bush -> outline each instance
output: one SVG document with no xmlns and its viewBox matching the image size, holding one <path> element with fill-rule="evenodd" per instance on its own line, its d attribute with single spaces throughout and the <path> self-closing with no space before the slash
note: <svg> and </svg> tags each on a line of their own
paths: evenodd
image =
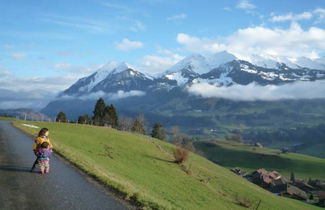
<svg viewBox="0 0 325 210">
<path fill-rule="evenodd" d="M 239 195 L 237 193 L 236 198 L 236 200 L 237 204 L 241 206 L 246 208 L 250 208 L 253 204 L 254 203 L 250 200 L 244 197 L 237 196 Z"/>
<path fill-rule="evenodd" d="M 187 160 L 188 158 L 189 152 L 188 150 L 181 147 L 177 147 L 174 152 L 175 163 L 180 164 Z"/>
</svg>

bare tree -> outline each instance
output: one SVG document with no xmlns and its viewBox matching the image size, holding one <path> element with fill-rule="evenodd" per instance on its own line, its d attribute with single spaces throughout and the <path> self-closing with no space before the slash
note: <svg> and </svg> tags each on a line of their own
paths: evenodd
<svg viewBox="0 0 325 210">
<path fill-rule="evenodd" d="M 119 119 L 119 129 L 125 131 L 131 131 L 131 130 L 133 123 L 133 119 L 125 116 L 120 116 Z"/>
</svg>

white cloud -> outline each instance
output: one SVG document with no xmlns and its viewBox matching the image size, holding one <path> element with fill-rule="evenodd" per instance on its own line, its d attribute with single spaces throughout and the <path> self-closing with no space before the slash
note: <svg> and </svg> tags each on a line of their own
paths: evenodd
<svg viewBox="0 0 325 210">
<path fill-rule="evenodd" d="M 187 18 L 187 14 L 183 13 L 179 14 L 165 18 L 169 21 L 178 21 L 183 20 Z"/>
<path fill-rule="evenodd" d="M 277 16 L 273 15 L 271 19 L 272 22 L 290 21 L 291 21 L 308 20 L 312 18 L 313 16 L 314 15 L 310 12 L 302 12 L 304 13 L 296 14 L 291 13 L 284 15 L 279 15 Z"/>
<path fill-rule="evenodd" d="M 56 70 L 61 71 L 71 72 L 80 74 L 84 74 L 91 73 L 99 69 L 102 65 L 102 64 L 84 65 L 75 65 L 68 63 L 56 63 L 58 64 L 54 64 L 53 68 Z"/>
<path fill-rule="evenodd" d="M 131 41 L 128 39 L 124 38 L 120 43 L 116 43 L 116 49 L 123 51 L 126 51 L 136 49 L 142 48 L 145 45 L 141 42 L 139 41 Z"/>
<path fill-rule="evenodd" d="M 144 96 L 146 93 L 142 91 L 138 90 L 134 90 L 126 91 L 120 90 L 114 93 L 106 93 L 102 91 L 93 92 L 86 95 L 78 96 L 71 96 L 63 95 L 62 98 L 67 99 L 72 99 L 76 98 L 84 100 L 96 100 L 101 97 L 104 98 L 106 98 L 110 100 L 117 100 L 130 97 L 140 96 Z"/>
<path fill-rule="evenodd" d="M 298 23 L 292 23 L 290 27 L 286 29 L 274 28 L 269 28 L 261 26 L 251 27 L 237 30 L 236 32 L 227 37 L 215 38 L 200 38 L 181 33 L 177 35 L 177 41 L 184 46 L 186 50 L 193 52 L 218 52 L 224 50 L 226 50 L 234 54 L 241 59 L 249 59 L 249 56 L 255 54 L 262 55 L 281 56 L 285 56 L 293 58 L 304 56 L 308 58 L 315 58 L 319 56 L 319 53 L 324 52 L 325 48 L 325 30 L 317 27 L 311 27 L 306 30 L 302 29 Z"/>
<path fill-rule="evenodd" d="M 277 15 L 273 13 L 271 13 L 271 16 L 270 21 L 275 22 L 294 21 L 308 20 L 315 19 L 315 22 L 313 23 L 319 23 L 325 20 L 325 9 L 321 8 L 317 8 L 311 11 L 305 11 L 301 13 L 295 14 L 291 12 L 283 15 Z"/>
<path fill-rule="evenodd" d="M 78 79 L 80 78 L 80 74 L 74 74 L 59 76 L 37 77 L 18 77 L 13 74 L 9 72 L 0 72 L 0 109 L 15 108 L 29 108 L 38 109 L 42 108 L 51 100 L 56 96 L 58 92 L 63 90 L 67 88 Z"/>
<path fill-rule="evenodd" d="M 6 69 L 4 68 L 6 67 L 0 66 L 0 76 L 1 78 L 8 77 L 12 76 L 12 73 L 8 71 L 1 71 Z"/>
<path fill-rule="evenodd" d="M 17 52 L 13 53 L 11 55 L 14 59 L 19 60 L 26 58 L 27 56 L 25 53 Z"/>
<path fill-rule="evenodd" d="M 132 97 L 137 96 L 144 96 L 145 94 L 145 92 L 137 90 L 126 91 L 126 92 L 122 90 L 121 90 L 117 91 L 117 93 L 114 93 L 107 96 L 112 100 L 118 100 L 124 98 Z"/>
<path fill-rule="evenodd" d="M 188 35 L 189 34 L 179 33 L 176 39 L 178 43 L 185 45 L 185 48 L 190 51 L 195 52 L 205 52 L 203 51 L 210 52 L 217 52 L 222 51 L 226 49 L 226 45 L 223 44 L 214 39 L 206 38 L 200 38 Z"/>
<path fill-rule="evenodd" d="M 55 95 L 51 92 L 50 92 L 43 90 L 26 91 L 22 90 L 20 91 L 16 91 L 5 89 L 0 88 L 0 109 L 7 109 L 24 108 L 28 108 L 39 109 L 45 106 L 54 96 Z"/>
<path fill-rule="evenodd" d="M 256 6 L 249 1 L 247 0 L 241 0 L 237 3 L 236 8 L 241 9 L 247 10 L 251 10 L 256 8 Z"/>
<path fill-rule="evenodd" d="M 54 65 L 54 69 L 59 70 L 70 70 L 71 68 L 71 64 L 65 63 L 59 63 Z"/>
<path fill-rule="evenodd" d="M 314 23 L 319 23 L 324 21 L 325 19 L 325 9 L 323 8 L 318 8 L 313 11 L 313 12 L 317 17 L 316 22 Z"/>
<path fill-rule="evenodd" d="M 320 80 L 313 82 L 297 82 L 290 84 L 282 85 L 278 86 L 274 85 L 260 86 L 256 84 L 252 83 L 248 85 L 235 85 L 228 87 L 223 86 L 219 87 L 206 83 L 200 83 L 194 84 L 188 88 L 188 91 L 193 94 L 208 98 L 222 98 L 241 101 L 268 100 L 295 99 L 310 99 L 325 98 L 325 81 Z"/>
<path fill-rule="evenodd" d="M 161 54 L 162 55 L 146 55 L 142 58 L 140 60 L 140 67 L 139 67 L 142 71 L 153 74 L 160 73 L 171 67 L 171 66 L 175 64 L 179 61 L 185 57 L 168 50 L 161 49 L 157 52 Z"/>
</svg>

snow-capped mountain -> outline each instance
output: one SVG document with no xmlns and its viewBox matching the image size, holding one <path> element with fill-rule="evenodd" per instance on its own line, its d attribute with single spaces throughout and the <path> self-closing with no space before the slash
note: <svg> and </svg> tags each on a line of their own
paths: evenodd
<svg viewBox="0 0 325 210">
<path fill-rule="evenodd" d="M 90 113 L 96 100 L 100 97 L 104 97 L 110 103 L 114 103 L 122 110 L 129 112 L 134 112 L 133 108 L 137 110 L 136 113 L 148 111 L 155 109 L 156 111 L 161 109 L 173 110 L 176 105 L 178 100 L 192 100 L 194 96 L 189 91 L 190 87 L 195 87 L 197 83 L 207 83 L 217 86 L 247 85 L 253 83 L 263 86 L 268 85 L 281 85 L 301 81 L 311 82 L 317 80 L 325 80 L 325 71 L 300 66 L 294 63 L 288 64 L 256 56 L 255 60 L 260 62 L 258 65 L 254 62 L 241 60 L 226 52 L 216 54 L 212 55 L 206 57 L 198 54 L 188 56 L 160 75 L 156 77 L 152 77 L 135 69 L 126 63 L 108 63 L 92 74 L 87 77 L 81 78 L 74 84 L 64 91 L 53 101 L 48 104 L 42 111 L 50 116 L 54 116 L 60 111 L 64 111 L 75 117 L 81 114 Z M 316 61 L 321 64 L 325 59 L 320 59 Z M 184 107 L 191 106 L 190 104 L 184 104 Z M 307 65 L 310 60 L 302 65 Z"/>
<path fill-rule="evenodd" d="M 154 84 L 154 79 L 151 77 L 138 71 L 135 71 L 131 66 L 124 62 L 120 63 L 114 63 L 109 63 L 100 68 L 99 70 L 89 76 L 80 79 L 74 84 L 66 90 L 62 92 L 59 96 L 80 96 L 85 95 L 96 92 L 101 91 L 105 93 L 116 92 L 120 90 L 126 91 L 137 90 L 146 90 L 149 86 Z"/>
<path fill-rule="evenodd" d="M 277 57 L 268 55 L 262 55 L 264 56 L 258 55 L 251 55 L 247 61 L 257 66 L 273 69 L 278 69 L 279 67 L 280 66 L 284 64 L 288 67 L 294 69 L 298 69 L 307 68 L 317 70 L 325 70 L 325 57 L 316 59 L 312 59 L 305 57 L 291 58 L 280 56 Z"/>
<path fill-rule="evenodd" d="M 321 79 L 325 79 L 325 71 L 308 69 L 307 68 L 295 69 L 289 67 L 283 63 L 278 65 L 276 69 L 266 68 L 254 65 L 249 62 L 241 60 L 235 60 L 222 65 L 206 74 L 201 75 L 197 80 L 194 80 L 194 82 L 206 82 L 215 84 L 219 86 L 225 85 L 227 86 L 235 84 L 246 85 L 254 82 L 260 85 L 279 85 L 292 82 L 299 81 L 313 81 Z"/>
<path fill-rule="evenodd" d="M 193 54 L 180 61 L 173 66 L 164 73 L 160 80 L 164 82 L 176 84 L 180 86 L 183 86 L 191 82 L 195 79 L 200 77 L 200 75 L 205 74 L 209 72 L 213 69 L 218 67 L 223 64 L 237 59 L 235 56 L 225 51 L 213 54 L 209 56 L 205 57 L 199 54 Z"/>
<path fill-rule="evenodd" d="M 266 58 L 258 55 L 251 56 L 252 62 L 237 59 L 234 55 L 224 51 L 213 55 L 205 56 L 198 54 L 194 54 L 187 57 L 177 63 L 162 74 L 155 78 L 136 70 L 126 63 L 109 63 L 100 68 L 99 70 L 87 77 L 82 78 L 66 90 L 61 93 L 58 97 L 67 96 L 74 96 L 78 97 L 100 92 L 107 94 L 117 93 L 119 91 L 129 92 L 130 91 L 136 91 L 151 92 L 163 89 L 168 91 L 176 87 L 183 89 L 195 83 L 200 83 L 205 82 L 219 86 L 228 86 L 236 84 L 246 85 L 254 82 L 260 85 L 270 85 L 268 84 L 279 85 L 299 81 L 311 81 L 325 79 L 325 70 L 315 70 L 322 68 L 324 65 L 320 63 L 324 60 L 319 59 L 317 62 L 313 60 L 305 58 L 301 58 L 294 60 L 279 58 L 276 60 L 271 57 Z"/>
</svg>

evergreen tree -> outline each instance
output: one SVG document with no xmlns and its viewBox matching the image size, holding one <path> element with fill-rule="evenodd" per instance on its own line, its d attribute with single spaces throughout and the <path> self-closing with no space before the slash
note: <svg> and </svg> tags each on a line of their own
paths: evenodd
<svg viewBox="0 0 325 210">
<path fill-rule="evenodd" d="M 67 122 L 67 118 L 65 113 L 61 111 L 61 112 L 58 113 L 56 117 L 56 122 Z"/>
<path fill-rule="evenodd" d="M 291 172 L 290 176 L 290 180 L 293 184 L 295 181 L 295 176 L 293 172 Z"/>
<path fill-rule="evenodd" d="M 78 117 L 78 123 L 81 124 L 90 124 L 91 119 L 90 119 L 89 115 L 85 114 L 87 115 L 82 115 Z"/>
<path fill-rule="evenodd" d="M 95 125 L 103 126 L 104 124 L 105 107 L 106 107 L 104 100 L 101 98 L 97 100 L 93 113 L 94 113 L 93 120 Z"/>
<path fill-rule="evenodd" d="M 134 120 L 131 130 L 132 132 L 139 133 L 145 135 L 145 130 L 143 117 L 139 116 Z"/>
<path fill-rule="evenodd" d="M 161 140 L 165 140 L 166 138 L 164 129 L 162 125 L 158 123 L 156 123 L 153 128 L 152 131 L 151 135 L 153 138 L 157 138 Z"/>
<path fill-rule="evenodd" d="M 104 116 L 103 121 L 104 119 L 104 124 L 108 124 L 109 125 L 113 128 L 118 128 L 118 117 L 117 112 L 114 106 L 112 104 L 110 105 L 105 107 Z"/>
</svg>

